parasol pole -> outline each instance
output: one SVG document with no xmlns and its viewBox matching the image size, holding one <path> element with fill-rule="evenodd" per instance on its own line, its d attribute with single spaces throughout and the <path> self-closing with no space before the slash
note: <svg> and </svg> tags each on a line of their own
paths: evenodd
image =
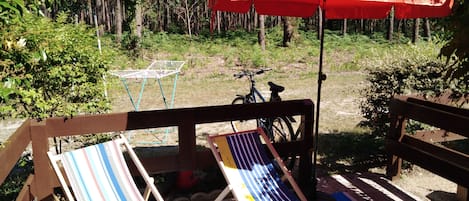
<svg viewBox="0 0 469 201">
<path fill-rule="evenodd" d="M 315 124 L 315 129 L 314 133 L 315 137 L 314 144 L 313 167 L 313 172 L 314 182 L 313 180 L 314 189 L 316 189 L 317 185 L 317 176 L 316 172 L 317 166 L 318 141 L 319 133 L 319 126 L 320 106 L 320 102 L 321 92 L 322 82 L 327 78 L 326 74 L 323 74 L 323 68 L 324 46 L 324 40 L 325 14 L 325 6 L 326 0 L 323 0 L 323 6 L 320 7 L 321 11 L 321 15 L 322 21 L 321 19 L 320 40 L 320 55 L 319 62 L 318 83 L 317 94 Z M 315 190 L 314 193 L 314 198 L 316 198 L 317 194 Z"/>
</svg>

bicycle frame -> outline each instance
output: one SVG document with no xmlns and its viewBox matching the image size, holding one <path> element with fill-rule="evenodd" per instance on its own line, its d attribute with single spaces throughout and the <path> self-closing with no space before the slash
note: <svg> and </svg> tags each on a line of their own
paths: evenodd
<svg viewBox="0 0 469 201">
<path fill-rule="evenodd" d="M 262 102 L 266 102 L 265 98 L 263 96 L 255 87 L 256 86 L 251 86 L 250 93 L 245 96 L 246 100 L 249 101 L 251 100 L 254 102 L 252 103 L 256 103 L 259 101 L 256 99 L 256 95 L 260 100 Z M 246 102 L 248 103 L 250 102 Z"/>
</svg>

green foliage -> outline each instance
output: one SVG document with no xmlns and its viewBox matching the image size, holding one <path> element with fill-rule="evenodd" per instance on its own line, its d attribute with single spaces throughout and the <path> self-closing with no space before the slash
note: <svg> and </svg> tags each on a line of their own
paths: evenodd
<svg viewBox="0 0 469 201">
<path fill-rule="evenodd" d="M 25 15 L 23 23 L 18 23 L 0 31 L 0 40 L 2 44 L 0 51 L 0 105 L 0 116 L 4 118 L 9 117 L 16 117 L 43 118 L 53 116 L 66 116 L 81 113 L 95 113 L 102 112 L 109 108 L 104 93 L 103 75 L 108 71 L 106 66 L 108 62 L 105 58 L 109 56 L 105 50 L 102 56 L 98 51 L 93 31 L 88 29 L 84 25 L 66 24 L 66 15 L 61 15 L 55 23 L 43 18 Z"/>
<path fill-rule="evenodd" d="M 452 33 L 451 39 L 449 40 L 441 50 L 440 55 L 446 58 L 448 63 L 451 63 L 450 67 L 446 73 L 446 77 L 450 79 L 455 85 L 465 85 L 467 89 L 469 82 L 469 15 L 469 1 L 456 1 L 454 10 L 453 14 L 450 19 L 449 29 Z"/>
<path fill-rule="evenodd" d="M 140 39 L 135 35 L 131 33 L 127 32 L 126 32 L 121 43 L 121 46 L 125 49 L 128 54 L 129 57 L 132 58 L 136 58 L 140 56 Z"/>
<path fill-rule="evenodd" d="M 468 92 L 463 86 L 453 85 L 444 78 L 446 66 L 443 61 L 436 59 L 436 48 L 432 51 L 425 52 L 423 48 L 413 49 L 404 52 L 402 48 L 397 51 L 392 51 L 392 57 L 388 58 L 381 58 L 381 63 L 368 64 L 370 68 L 367 80 L 369 83 L 368 87 L 361 92 L 365 99 L 360 103 L 360 107 L 362 114 L 365 119 L 360 125 L 370 127 L 375 135 L 380 136 L 384 136 L 387 131 L 389 126 L 388 107 L 389 102 L 394 95 L 400 95 L 419 94 L 429 96 L 437 96 L 447 90 Z M 413 125 L 415 129 L 421 127 L 417 125 Z M 433 46 L 429 43 L 426 43 L 427 46 Z"/>
<path fill-rule="evenodd" d="M 415 94 L 438 95 L 449 87 L 443 78 L 443 74 L 445 66 L 442 62 L 434 61 L 430 61 L 426 63 L 418 64 L 408 60 L 389 66 L 370 70 L 368 80 L 370 83 L 369 87 L 362 92 L 366 99 L 360 104 L 361 111 L 365 119 L 362 123 L 363 126 L 370 127 L 375 135 L 384 136 L 388 129 L 389 117 L 388 105 L 391 99 L 394 95 L 411 94 Z"/>
<path fill-rule="evenodd" d="M 0 26 L 3 27 L 12 23 L 19 21 L 21 18 L 25 9 L 24 5 L 23 0 L 0 0 Z"/>
</svg>

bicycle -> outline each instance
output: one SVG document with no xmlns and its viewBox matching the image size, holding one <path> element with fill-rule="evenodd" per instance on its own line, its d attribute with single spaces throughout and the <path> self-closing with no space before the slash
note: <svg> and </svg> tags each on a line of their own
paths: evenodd
<svg viewBox="0 0 469 201">
<path fill-rule="evenodd" d="M 231 125 L 234 132 L 237 132 L 243 130 L 251 129 L 255 126 L 262 128 L 268 136 L 272 142 L 281 142 L 294 141 L 298 138 L 298 133 L 295 133 L 291 122 L 296 122 L 294 118 L 289 116 L 279 116 L 281 117 L 267 118 L 261 118 L 254 120 L 254 122 L 247 120 L 231 121 Z M 266 102 L 266 100 L 258 90 L 256 87 L 256 82 L 253 76 L 259 75 L 271 70 L 272 69 L 262 69 L 254 71 L 244 70 L 238 73 L 234 74 L 234 77 L 238 79 L 245 77 L 247 77 L 250 82 L 250 89 L 248 94 L 244 95 L 238 95 L 232 102 L 232 104 L 245 104 L 261 102 Z M 268 84 L 270 88 L 271 94 L 269 101 L 272 102 L 277 102 L 282 100 L 279 94 L 286 89 L 282 86 L 281 86 L 269 81 Z"/>
</svg>

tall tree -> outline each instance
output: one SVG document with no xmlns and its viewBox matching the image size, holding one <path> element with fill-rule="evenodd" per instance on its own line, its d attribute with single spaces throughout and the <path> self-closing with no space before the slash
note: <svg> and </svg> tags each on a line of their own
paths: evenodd
<svg viewBox="0 0 469 201">
<path fill-rule="evenodd" d="M 92 24 L 94 23 L 93 21 L 94 17 L 93 19 L 93 13 L 92 0 L 87 0 L 88 16 L 87 24 L 88 22 L 88 24 Z"/>
<path fill-rule="evenodd" d="M 430 20 L 428 18 L 424 18 L 423 32 L 423 36 L 429 41 L 431 41 L 431 31 Z"/>
<path fill-rule="evenodd" d="M 394 13 L 395 12 L 391 11 L 388 18 L 388 23 L 387 36 L 387 40 L 391 41 L 392 39 L 393 41 L 394 27 Z"/>
<path fill-rule="evenodd" d="M 291 17 L 282 17 L 283 31 L 283 38 L 282 45 L 285 47 L 289 47 L 293 36 L 294 30 L 293 22 L 291 22 L 295 19 Z"/>
<path fill-rule="evenodd" d="M 137 4 L 135 6 L 135 27 L 136 25 L 135 32 L 135 36 L 137 36 L 139 38 L 143 37 L 142 36 L 142 31 L 143 11 L 142 6 L 143 0 L 137 0 Z"/>
<path fill-rule="evenodd" d="M 259 28 L 258 37 L 258 41 L 260 45 L 262 50 L 265 50 L 266 46 L 265 37 L 265 19 L 264 15 L 258 15 L 259 21 Z"/>
<path fill-rule="evenodd" d="M 418 19 L 414 19 L 413 29 L 412 42 L 413 43 L 415 43 L 419 41 L 420 33 L 419 35 L 420 23 L 420 19 L 416 18 Z"/>
<path fill-rule="evenodd" d="M 115 24 L 116 30 L 116 42 L 119 43 L 121 42 L 122 38 L 122 18 L 123 20 L 122 11 L 123 13 L 122 8 L 121 0 L 116 0 L 116 6 L 115 10 L 116 20 Z"/>
<path fill-rule="evenodd" d="M 347 33 L 347 19 L 343 19 L 342 34 L 344 37 Z"/>
</svg>

